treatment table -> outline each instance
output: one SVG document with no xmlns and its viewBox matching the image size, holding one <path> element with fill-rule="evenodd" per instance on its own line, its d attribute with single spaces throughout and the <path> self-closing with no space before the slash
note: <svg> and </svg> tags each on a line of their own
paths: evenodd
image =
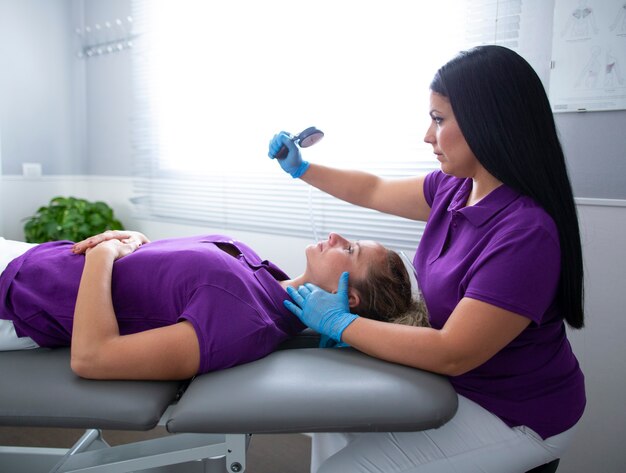
<svg viewBox="0 0 626 473">
<path fill-rule="evenodd" d="M 246 449 L 251 435 L 273 433 L 415 431 L 438 427 L 449 420 L 456 411 L 458 397 L 445 377 L 372 358 L 351 348 L 318 349 L 318 335 L 306 330 L 302 335 L 284 344 L 281 349 L 259 360 L 224 370 L 197 376 L 190 382 L 99 381 L 80 379 L 71 371 L 69 349 L 39 349 L 24 351 L 0 352 L 0 425 L 88 429 L 71 449 L 16 447 L 0 447 L 0 471 L 13 473 L 64 472 L 114 473 L 136 471 L 184 473 L 201 472 L 240 473 L 246 470 Z M 170 436 L 110 447 L 102 437 L 102 429 L 146 431 L 163 424 Z"/>
</svg>

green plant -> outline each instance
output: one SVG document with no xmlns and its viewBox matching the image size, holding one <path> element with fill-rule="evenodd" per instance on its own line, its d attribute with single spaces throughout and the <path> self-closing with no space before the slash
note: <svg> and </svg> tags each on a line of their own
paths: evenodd
<svg viewBox="0 0 626 473">
<path fill-rule="evenodd" d="M 24 227 L 25 238 L 27 242 L 40 243 L 49 241 L 64 240 L 79 241 L 101 232 L 114 229 L 124 229 L 120 221 L 115 218 L 113 211 L 105 202 L 93 202 L 73 197 L 58 197 L 51 198 L 49 205 L 41 207 L 37 210 L 36 214 L 26 219 Z"/>
</svg>

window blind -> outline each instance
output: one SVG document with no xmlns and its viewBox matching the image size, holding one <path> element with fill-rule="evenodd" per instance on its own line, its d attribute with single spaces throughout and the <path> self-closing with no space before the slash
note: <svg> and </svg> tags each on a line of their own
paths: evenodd
<svg viewBox="0 0 626 473">
<path fill-rule="evenodd" d="M 320 0 L 312 10 L 309 3 L 277 0 L 228 2 L 133 0 L 133 17 L 138 35 L 133 50 L 135 113 L 133 123 L 135 208 L 139 217 L 200 225 L 235 231 L 240 230 L 321 239 L 334 230 L 350 238 L 375 239 L 392 248 L 414 250 L 422 232 L 423 224 L 347 204 L 291 178 L 266 156 L 269 139 L 282 128 L 295 133 L 313 124 L 326 132 L 325 138 L 314 147 L 303 151 L 305 158 L 318 163 L 365 170 L 391 178 L 419 175 L 438 168 L 430 146 L 422 142 L 428 123 L 428 85 L 436 69 L 467 43 L 466 10 L 470 3 L 482 7 L 492 2 L 449 0 L 420 5 L 419 11 L 411 0 L 357 2 Z M 492 29 L 505 10 L 499 8 L 491 22 Z"/>
</svg>

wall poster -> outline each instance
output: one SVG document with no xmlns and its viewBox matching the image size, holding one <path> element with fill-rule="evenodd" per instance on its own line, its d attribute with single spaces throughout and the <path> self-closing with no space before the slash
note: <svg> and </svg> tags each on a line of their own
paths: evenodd
<svg viewBox="0 0 626 473">
<path fill-rule="evenodd" d="M 591 111 L 626 109 L 626 0 L 555 0 L 552 54 L 549 94 L 554 112 Z"/>
</svg>

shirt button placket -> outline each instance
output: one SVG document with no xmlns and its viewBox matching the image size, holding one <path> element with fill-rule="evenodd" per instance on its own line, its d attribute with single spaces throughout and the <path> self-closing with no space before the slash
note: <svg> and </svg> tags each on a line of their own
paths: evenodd
<svg viewBox="0 0 626 473">
<path fill-rule="evenodd" d="M 458 225 L 458 212 L 454 211 L 452 215 L 452 221 L 451 225 L 453 229 L 456 229 Z"/>
</svg>

